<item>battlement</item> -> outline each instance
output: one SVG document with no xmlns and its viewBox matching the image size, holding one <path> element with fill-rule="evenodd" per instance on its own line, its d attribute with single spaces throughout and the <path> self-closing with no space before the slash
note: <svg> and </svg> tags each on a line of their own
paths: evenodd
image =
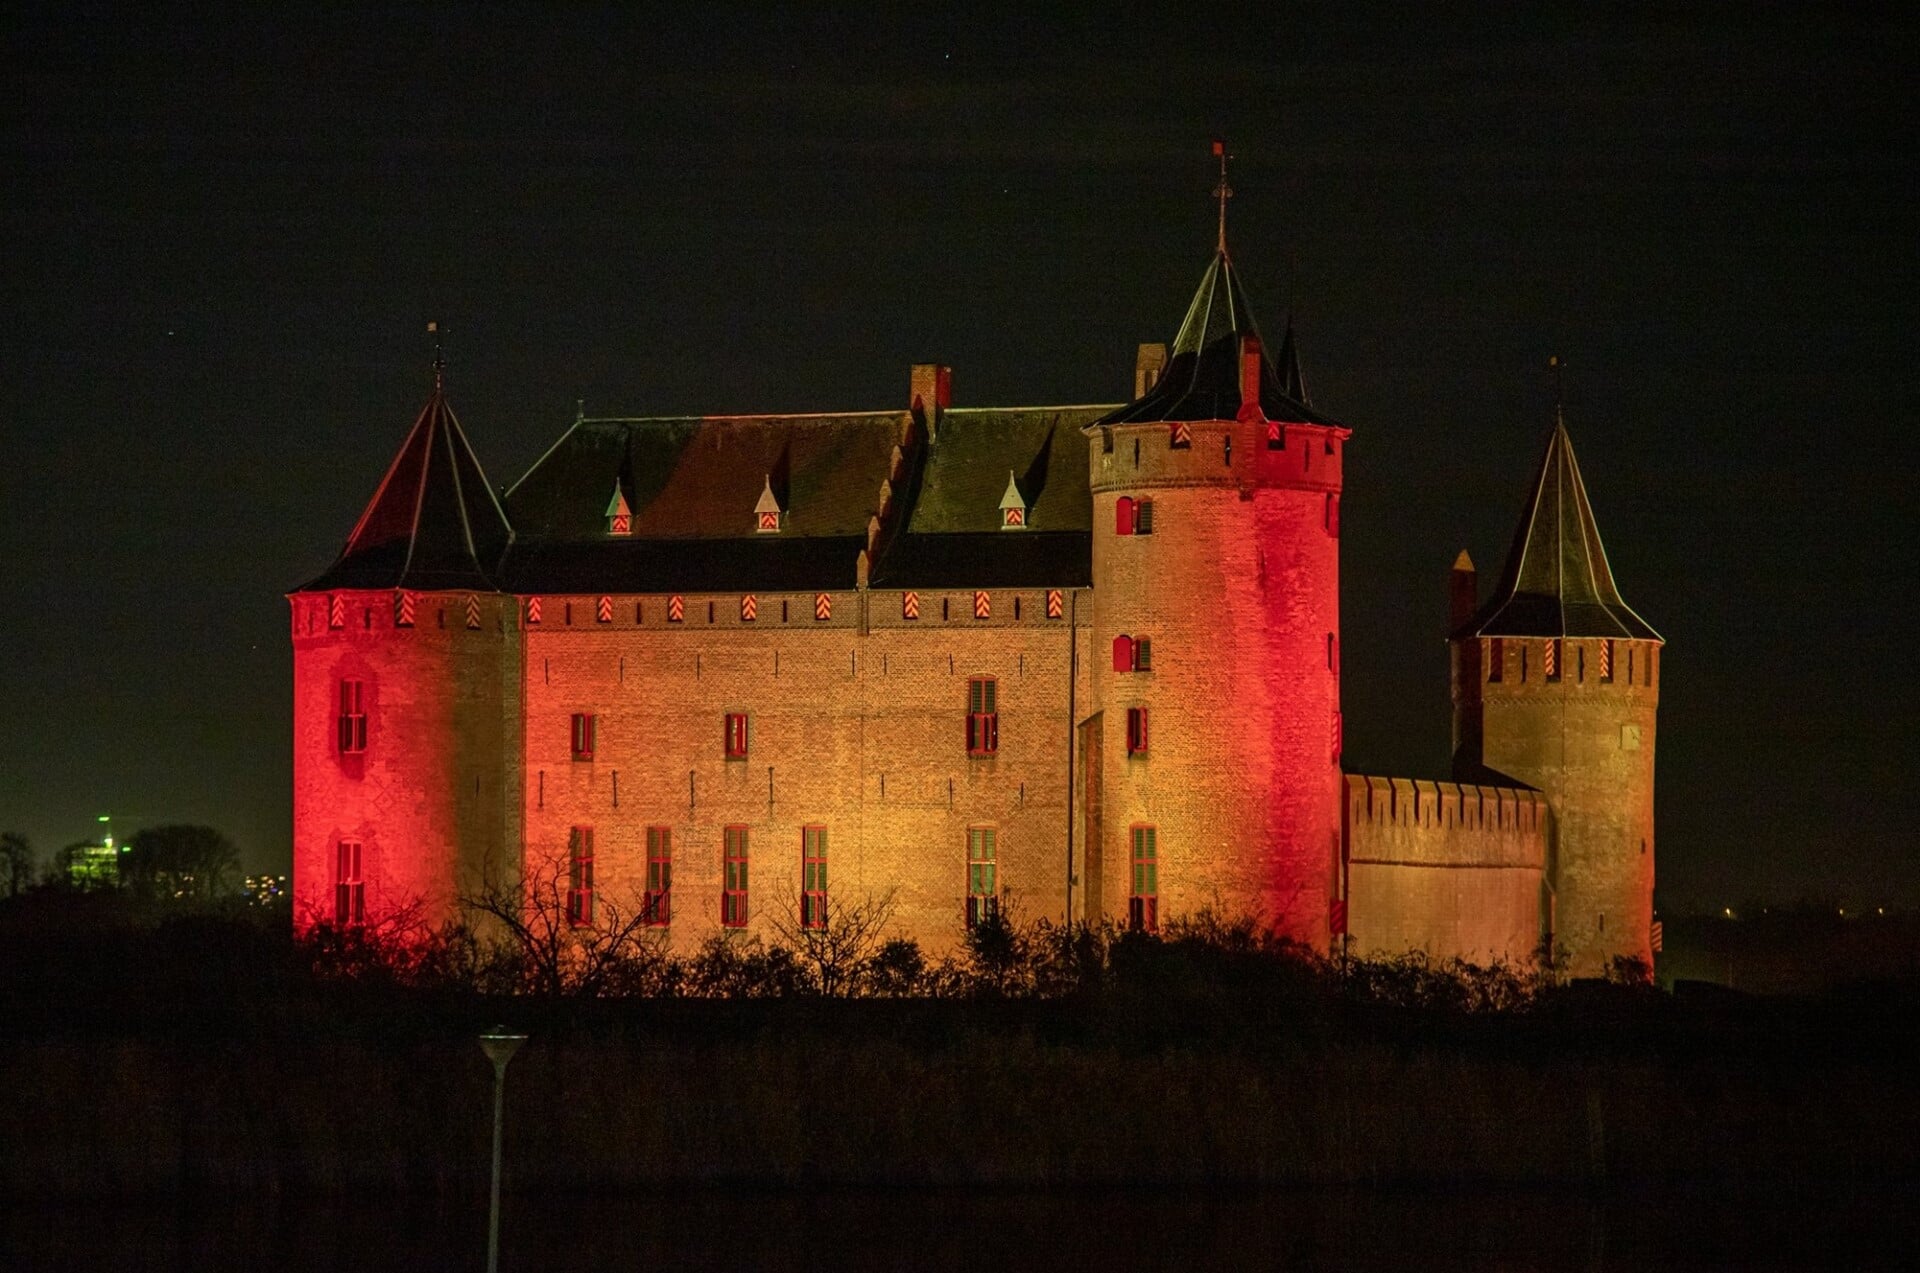
<svg viewBox="0 0 1920 1273">
<path fill-rule="evenodd" d="M 1412 865 L 1467 867 L 1544 867 L 1549 807 L 1545 795 L 1535 790 L 1348 774 L 1346 778 L 1345 826 L 1349 860 Z"/>
</svg>

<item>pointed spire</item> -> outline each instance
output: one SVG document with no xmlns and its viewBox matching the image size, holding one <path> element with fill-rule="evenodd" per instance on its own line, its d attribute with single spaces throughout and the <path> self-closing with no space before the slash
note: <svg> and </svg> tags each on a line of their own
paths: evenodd
<svg viewBox="0 0 1920 1273">
<path fill-rule="evenodd" d="M 771 488 L 771 474 L 767 473 L 762 493 L 755 506 L 756 533 L 774 533 L 780 530 L 784 511 Z"/>
<path fill-rule="evenodd" d="M 619 480 L 616 478 L 612 494 L 604 514 L 607 524 L 607 534 L 617 536 L 632 535 L 632 525 L 631 509 L 625 497 Z"/>
<path fill-rule="evenodd" d="M 1229 158 L 1224 140 L 1215 139 L 1212 144 L 1212 151 L 1219 161 L 1219 178 L 1213 194 L 1218 203 L 1218 231 L 1216 253 L 1223 257 L 1227 255 L 1226 224 L 1226 206 L 1233 193 L 1228 181 L 1227 167 Z"/>
<path fill-rule="evenodd" d="M 1460 635 L 1599 637 L 1659 640 L 1663 639 L 1623 601 L 1613 578 L 1569 437 L 1557 407 L 1556 419 L 1501 578 L 1490 599 L 1461 630 Z"/>
<path fill-rule="evenodd" d="M 435 388 L 332 568 L 302 589 L 359 588 L 494 591 L 493 572 L 512 537 L 512 528 L 444 395 L 443 380 L 436 365 Z"/>
<path fill-rule="evenodd" d="M 1027 504 L 1018 487 L 1013 471 L 1010 468 L 1007 486 L 999 504 L 1002 517 L 1002 529 L 1024 529 L 1026 525 Z"/>
</svg>

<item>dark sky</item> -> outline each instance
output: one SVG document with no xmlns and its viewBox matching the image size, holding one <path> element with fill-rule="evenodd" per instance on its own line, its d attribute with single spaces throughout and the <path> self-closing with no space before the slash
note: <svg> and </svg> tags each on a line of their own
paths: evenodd
<svg viewBox="0 0 1920 1273">
<path fill-rule="evenodd" d="M 1546 356 L 1567 357 L 1566 414 L 1623 593 L 1668 639 L 1659 737 L 1659 891 L 1668 907 L 1814 895 L 1859 903 L 1920 904 L 1913 622 L 1916 230 L 1914 32 L 1895 5 L 1842 18 L 1773 6 L 1567 5 L 1516 18 L 1517 7 L 1338 5 L 1050 20 L 925 15 L 876 27 L 821 13 L 780 21 L 698 5 L 671 16 L 461 7 L 173 23 L 81 6 L 6 21 L 0 334 L 0 823 L 51 851 L 114 812 L 118 828 L 189 819 L 226 829 L 252 866 L 285 865 L 290 842 L 288 589 L 326 566 L 378 481 L 428 389 L 426 319 L 447 325 L 452 400 L 494 482 L 515 479 L 572 419 L 576 398 L 607 414 L 903 407 L 911 361 L 950 362 L 961 405 L 1072 403 L 1124 398 L 1136 342 L 1169 339 L 1212 247 L 1210 136 L 1224 130 L 1235 154 L 1234 255 L 1269 331 L 1295 311 L 1315 405 L 1352 425 L 1342 549 L 1349 768 L 1442 778 L 1447 754 L 1445 572 L 1460 546 L 1497 571 L 1551 415 Z"/>
</svg>

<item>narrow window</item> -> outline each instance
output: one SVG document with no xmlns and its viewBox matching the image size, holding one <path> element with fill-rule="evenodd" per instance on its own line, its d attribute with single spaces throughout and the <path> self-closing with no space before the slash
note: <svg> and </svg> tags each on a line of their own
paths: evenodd
<svg viewBox="0 0 1920 1273">
<path fill-rule="evenodd" d="M 340 683 L 340 706 L 337 727 L 338 749 L 343 754 L 363 753 L 367 746 L 367 720 L 364 707 L 364 682 L 357 679 L 343 679 Z"/>
<path fill-rule="evenodd" d="M 597 728 L 595 715 L 590 713 L 573 713 L 571 720 L 571 749 L 573 761 L 590 761 L 594 760 Z"/>
<path fill-rule="evenodd" d="M 1326 635 L 1326 658 L 1328 670 L 1337 675 L 1339 668 L 1337 635 L 1331 632 Z"/>
<path fill-rule="evenodd" d="M 1153 501 L 1149 498 L 1142 498 L 1135 503 L 1134 533 L 1140 535 L 1153 534 Z"/>
<path fill-rule="evenodd" d="M 1124 634 L 1114 637 L 1112 645 L 1112 666 L 1115 673 L 1123 673 L 1132 671 L 1134 666 L 1134 643 L 1130 637 Z"/>
<path fill-rule="evenodd" d="M 1325 495 L 1324 520 L 1324 527 L 1327 534 L 1331 537 L 1338 538 L 1340 533 L 1340 498 L 1338 494 L 1330 492 Z"/>
<path fill-rule="evenodd" d="M 567 917 L 570 927 L 591 927 L 593 920 L 594 859 L 593 832 L 592 827 L 576 826 L 571 829 L 569 840 L 569 866 L 567 900 Z"/>
<path fill-rule="evenodd" d="M 1133 651 L 1133 670 L 1138 671 L 1150 671 L 1152 667 L 1152 653 L 1151 639 L 1144 636 L 1134 638 Z"/>
<path fill-rule="evenodd" d="M 337 843 L 336 858 L 334 920 L 336 927 L 350 927 L 365 924 L 365 888 L 362 873 L 362 841 L 342 839 Z"/>
<path fill-rule="evenodd" d="M 1635 653 L 1634 648 L 1630 643 L 1627 653 L 1627 683 L 1631 686 L 1634 682 L 1634 661 Z"/>
<path fill-rule="evenodd" d="M 725 719 L 725 758 L 730 759 L 744 759 L 748 756 L 749 734 L 749 718 L 747 713 L 727 713 Z"/>
<path fill-rule="evenodd" d="M 1528 681 L 1529 674 L 1530 652 L 1530 642 L 1522 641 L 1520 648 L 1520 680 L 1523 684 Z"/>
<path fill-rule="evenodd" d="M 804 928 L 825 928 L 827 921 L 826 901 L 827 893 L 827 829 L 823 826 L 806 826 L 802 832 L 803 867 L 800 921 Z"/>
<path fill-rule="evenodd" d="M 1543 648 L 1543 677 L 1548 682 L 1557 682 L 1561 680 L 1561 667 L 1560 663 L 1561 641 L 1556 638 L 1545 642 Z"/>
<path fill-rule="evenodd" d="M 1129 929 L 1138 932 L 1157 932 L 1157 827 L 1137 824 L 1131 828 L 1131 888 L 1129 902 Z"/>
<path fill-rule="evenodd" d="M 1487 646 L 1488 656 L 1487 680 L 1492 683 L 1501 683 L 1504 678 L 1504 643 L 1502 638 L 1496 637 L 1490 639 Z"/>
<path fill-rule="evenodd" d="M 1129 707 L 1127 711 L 1127 751 L 1129 756 L 1142 755 L 1148 751 L 1148 709 L 1144 707 Z"/>
<path fill-rule="evenodd" d="M 992 827 L 969 827 L 968 832 L 968 877 L 967 924 L 969 928 L 990 920 L 997 913 L 996 829 Z"/>
<path fill-rule="evenodd" d="M 723 892 L 721 910 L 721 921 L 724 927 L 741 928 L 747 924 L 748 893 L 749 832 L 747 826 L 735 825 L 726 827 L 724 833 Z"/>
<path fill-rule="evenodd" d="M 1576 649 L 1576 680 L 1584 684 L 1585 660 L 1585 645 L 1578 645 Z"/>
<path fill-rule="evenodd" d="M 1116 502 L 1115 529 L 1116 535 L 1129 536 L 1134 533 L 1135 515 L 1135 500 L 1128 496 L 1120 496 Z"/>
<path fill-rule="evenodd" d="M 997 721 L 997 683 L 993 677 L 975 677 L 969 679 L 966 736 L 968 755 L 977 757 L 992 756 L 997 753 L 998 740 Z"/>
<path fill-rule="evenodd" d="M 1136 436 L 1133 441 L 1133 463 L 1135 468 L 1138 468 L 1140 460 L 1140 440 Z"/>
<path fill-rule="evenodd" d="M 646 834 L 647 860 L 646 888 L 643 903 L 643 924 L 652 927 L 664 927 L 670 925 L 671 911 L 671 828 L 666 826 L 648 826 Z"/>
</svg>

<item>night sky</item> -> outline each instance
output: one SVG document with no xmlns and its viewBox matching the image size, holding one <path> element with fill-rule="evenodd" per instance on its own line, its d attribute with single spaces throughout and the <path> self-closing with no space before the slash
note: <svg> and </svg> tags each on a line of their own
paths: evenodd
<svg viewBox="0 0 1920 1273">
<path fill-rule="evenodd" d="M 1444 632 L 1447 568 L 1461 546 L 1497 573 L 1552 415 L 1547 356 L 1567 358 L 1566 415 L 1622 593 L 1666 638 L 1658 761 L 1659 902 L 1673 908 L 1816 896 L 1852 904 L 1920 905 L 1913 628 L 1916 275 L 1914 28 L 1896 16 L 1835 18 L 1770 6 L 1571 5 L 1516 20 L 1517 6 L 1368 9 L 1341 5 L 1055 20 L 921 16 L 877 28 L 822 14 L 778 22 L 699 5 L 666 17 L 457 7 L 174 24 L 79 6 L 7 21 L 0 305 L 0 827 L 30 834 L 44 855 L 96 828 L 197 820 L 226 830 L 250 867 L 286 869 L 290 845 L 288 590 L 329 564 L 429 389 L 427 319 L 448 328 L 449 395 L 494 483 L 516 479 L 585 405 L 596 414 L 904 408 L 910 362 L 951 363 L 960 406 L 1120 401 L 1137 342 L 1170 339 L 1213 246 L 1211 135 L 1231 142 L 1233 256 L 1270 335 L 1294 312 L 1315 406 L 1352 426 L 1343 521 L 1344 698 L 1350 771 L 1445 778 L 1449 729 Z"/>
</svg>

